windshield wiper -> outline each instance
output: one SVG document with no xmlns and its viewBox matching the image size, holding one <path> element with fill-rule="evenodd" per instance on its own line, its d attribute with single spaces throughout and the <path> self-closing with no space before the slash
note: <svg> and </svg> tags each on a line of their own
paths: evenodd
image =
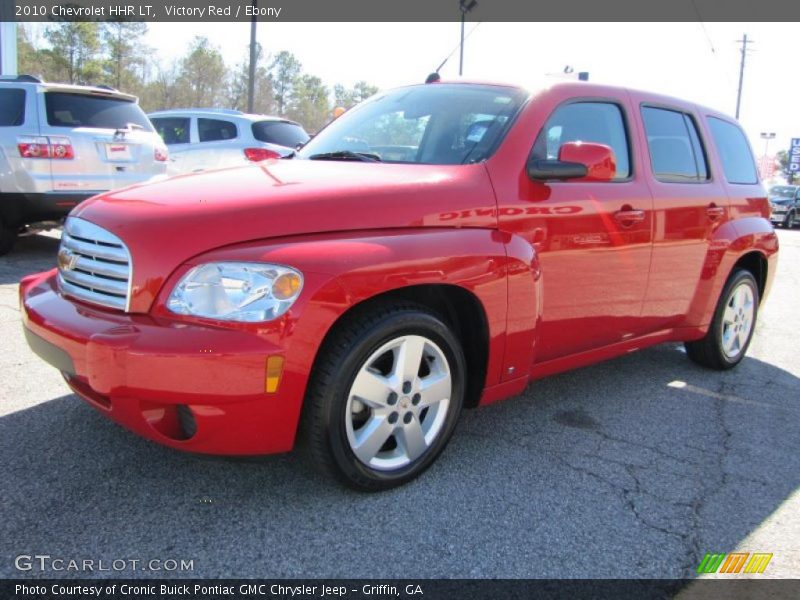
<svg viewBox="0 0 800 600">
<path fill-rule="evenodd" d="M 340 150 L 331 152 L 315 154 L 309 157 L 310 160 L 353 160 L 365 162 L 380 162 L 381 160 L 380 156 L 376 154 L 370 153 L 356 152 L 348 150 Z"/>
</svg>

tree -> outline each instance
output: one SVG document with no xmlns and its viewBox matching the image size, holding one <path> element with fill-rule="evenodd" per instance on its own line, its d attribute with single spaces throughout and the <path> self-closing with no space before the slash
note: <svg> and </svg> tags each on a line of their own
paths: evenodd
<svg viewBox="0 0 800 600">
<path fill-rule="evenodd" d="M 358 82 L 351 88 L 347 88 L 339 83 L 334 86 L 335 105 L 348 109 L 352 107 L 373 95 L 379 91 L 378 87 L 369 84 L 363 80 Z"/>
<path fill-rule="evenodd" d="M 145 58 L 148 54 L 142 40 L 148 29 L 144 22 L 124 21 L 105 23 L 103 30 L 103 37 L 107 58 L 104 62 L 104 69 L 107 83 L 118 89 L 138 89 L 144 79 Z"/>
<path fill-rule="evenodd" d="M 297 78 L 291 104 L 288 111 L 288 117 L 300 123 L 310 132 L 315 132 L 322 128 L 329 118 L 330 107 L 329 103 L 328 90 L 323 84 L 321 78 L 311 75 L 305 74 Z"/>
<path fill-rule="evenodd" d="M 269 69 L 269 75 L 271 76 L 273 92 L 276 106 L 276 111 L 279 116 L 284 116 L 292 103 L 294 91 L 302 70 L 302 65 L 294 55 L 287 51 L 281 51 L 275 57 L 270 64 Z"/>
<path fill-rule="evenodd" d="M 273 84 L 260 43 L 256 50 L 256 59 L 254 101 L 253 111 L 258 114 L 272 114 L 276 112 L 276 106 L 273 89 Z M 247 110 L 249 68 L 249 50 L 248 55 L 237 67 L 232 75 L 228 89 L 228 104 L 231 108 L 243 111 Z"/>
<path fill-rule="evenodd" d="M 51 25 L 46 32 L 46 37 L 51 46 L 44 54 L 51 60 L 58 79 L 71 84 L 86 84 L 95 83 L 100 77 L 102 73 L 98 55 L 101 46 L 99 32 L 99 25 L 95 22 L 84 22 L 70 21 Z"/>
<path fill-rule="evenodd" d="M 199 36 L 194 38 L 188 54 L 180 61 L 177 94 L 178 102 L 190 107 L 214 107 L 222 105 L 225 100 L 226 78 L 227 70 L 222 56 L 218 49 L 211 44 L 208 38 Z"/>
</svg>

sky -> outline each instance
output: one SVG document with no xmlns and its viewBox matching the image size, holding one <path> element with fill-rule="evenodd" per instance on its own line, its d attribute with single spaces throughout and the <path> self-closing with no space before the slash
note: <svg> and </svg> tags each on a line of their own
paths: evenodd
<svg viewBox="0 0 800 600">
<path fill-rule="evenodd" d="M 591 81 L 637 88 L 684 98 L 734 115 L 740 56 L 738 42 L 744 32 L 755 42 L 747 57 L 740 119 L 750 137 L 757 157 L 765 153 L 761 132 L 775 132 L 776 138 L 770 143 L 769 154 L 789 147 L 790 137 L 800 137 L 800 93 L 794 41 L 800 36 L 800 23 L 489 23 L 467 23 L 468 38 L 465 45 L 464 74 L 466 78 L 517 83 L 533 89 L 558 79 L 567 64 L 577 71 L 589 71 Z M 365 80 L 383 89 L 422 81 L 459 43 L 460 23 L 269 23 L 258 23 L 258 41 L 269 54 L 288 49 L 302 61 L 304 71 L 318 76 L 329 86 Z M 155 49 L 161 61 L 169 62 L 183 56 L 194 35 L 206 35 L 220 50 L 230 66 L 245 60 L 249 39 L 249 23 L 151 23 L 146 42 Z M 443 79 L 458 78 L 458 49 L 441 71 Z"/>
</svg>

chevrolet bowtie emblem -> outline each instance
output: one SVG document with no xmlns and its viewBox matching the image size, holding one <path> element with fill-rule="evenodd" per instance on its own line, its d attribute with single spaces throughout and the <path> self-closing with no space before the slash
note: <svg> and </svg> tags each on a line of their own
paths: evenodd
<svg viewBox="0 0 800 600">
<path fill-rule="evenodd" d="M 57 259 L 59 268 L 64 271 L 69 271 L 74 269 L 77 263 L 79 256 L 66 248 L 60 248 Z"/>
</svg>

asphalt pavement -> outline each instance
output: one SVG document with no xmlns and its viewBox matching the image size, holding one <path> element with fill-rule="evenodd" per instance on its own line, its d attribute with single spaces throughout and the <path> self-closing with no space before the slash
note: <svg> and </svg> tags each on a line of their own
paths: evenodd
<svg viewBox="0 0 800 600">
<path fill-rule="evenodd" d="M 800 299 L 800 230 L 780 231 L 781 255 L 773 292 L 764 306 L 749 355 L 737 369 L 724 373 L 705 370 L 689 362 L 679 345 L 668 344 L 533 383 L 523 395 L 492 406 L 465 412 L 448 449 L 424 476 L 401 489 L 370 496 L 346 490 L 317 475 L 296 453 L 248 460 L 210 458 L 183 454 L 145 441 L 108 421 L 68 391 L 59 374 L 31 353 L 24 342 L 16 299 L 19 277 L 54 266 L 58 240 L 41 235 L 23 239 L 13 254 L 0 258 L 0 534 L 0 577 L 150 576 L 164 574 L 131 569 L 101 572 L 18 570 L 16 556 L 37 555 L 111 565 L 113 560 L 191 560 L 193 570 L 168 575 L 191 577 L 510 577 L 691 577 L 705 553 L 742 551 L 774 553 L 764 577 L 800 577 L 800 351 L 798 347 L 797 304 Z"/>
</svg>

